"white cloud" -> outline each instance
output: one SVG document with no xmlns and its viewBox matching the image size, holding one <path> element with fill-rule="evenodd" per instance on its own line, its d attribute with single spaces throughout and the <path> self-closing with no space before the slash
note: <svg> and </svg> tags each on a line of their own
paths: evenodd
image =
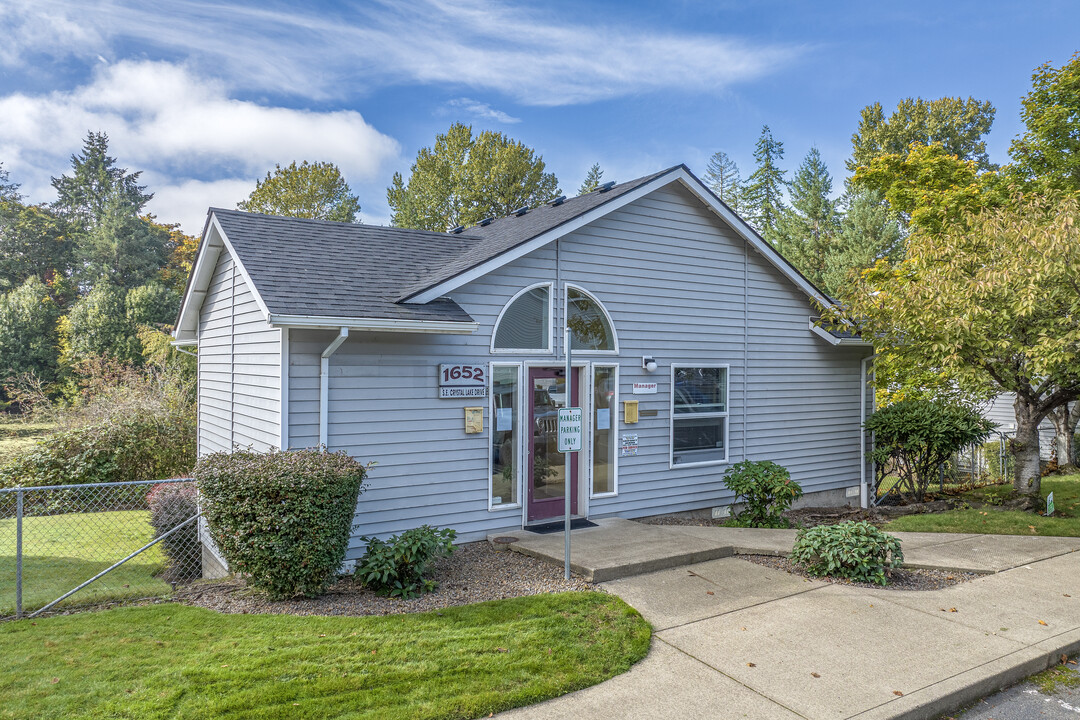
<svg viewBox="0 0 1080 720">
<path fill-rule="evenodd" d="M 37 53 L 50 52 L 56 58 L 115 56 L 130 42 L 181 56 L 245 89 L 288 93 L 303 97 L 328 98 L 389 85 L 414 84 L 465 87 L 500 92 L 522 104 L 544 106 L 573 104 L 655 90 L 714 90 L 772 72 L 801 54 L 802 48 L 776 44 L 757 44 L 719 35 L 665 32 L 619 24 L 587 25 L 536 7 L 493 0 L 416 0 L 410 3 L 360 2 L 335 12 L 322 7 L 298 8 L 279 3 L 209 4 L 196 0 L 149 3 L 139 0 L 104 0 L 94 3 L 54 0 L 6 0 L 0 11 L 0 34 L 12 40 L 0 59 L 10 65 L 27 65 Z"/>
<path fill-rule="evenodd" d="M 465 112 L 478 118 L 484 120 L 489 120 L 505 124 L 512 124 L 520 122 L 520 118 L 513 117 L 502 111 L 493 108 L 487 104 L 467 98 L 458 98 L 447 102 L 448 108 Z"/>
<path fill-rule="evenodd" d="M 374 128 L 356 111 L 319 112 L 266 106 L 230 98 L 223 83 L 199 77 L 189 69 L 169 63 L 125 61 L 114 65 L 98 67 L 91 82 L 74 90 L 41 95 L 13 94 L 0 99 L 0 156 L 8 170 L 24 184 L 24 191 L 36 200 L 48 195 L 48 178 L 69 169 L 68 156 L 77 151 L 87 130 L 108 132 L 111 152 L 125 167 L 148 170 L 144 179 L 160 178 L 163 185 L 151 184 L 158 195 L 152 208 L 164 221 L 182 217 L 185 231 L 199 231 L 208 204 L 231 206 L 248 194 L 232 197 L 240 183 L 249 188 L 276 163 L 287 164 L 294 160 L 329 161 L 338 165 L 348 181 L 357 185 L 382 180 L 385 167 L 399 156 L 398 142 Z M 202 206 L 192 226 L 191 200 L 180 197 L 182 192 L 190 192 Z M 214 200 L 210 191 L 230 192 L 230 197 Z"/>
</svg>

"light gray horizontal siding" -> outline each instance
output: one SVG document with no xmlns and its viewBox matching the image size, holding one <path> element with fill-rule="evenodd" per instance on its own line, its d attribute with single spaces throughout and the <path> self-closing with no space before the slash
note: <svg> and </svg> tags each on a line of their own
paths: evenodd
<svg viewBox="0 0 1080 720">
<path fill-rule="evenodd" d="M 1016 424 L 1016 416 L 1014 407 L 1015 395 L 1011 393 L 1002 393 L 989 402 L 982 410 L 983 417 L 993 422 L 997 432 L 1009 435 L 1015 434 Z M 1051 420 L 1046 418 L 1039 425 L 1040 453 L 1042 460 L 1049 460 L 1053 453 L 1056 431 Z"/>
<path fill-rule="evenodd" d="M 269 327 L 251 291 L 230 254 L 222 251 L 200 313 L 199 340 L 199 455 L 230 450 L 237 446 L 252 446 L 261 451 L 280 444 L 280 331 Z"/>
<path fill-rule="evenodd" d="M 619 495 L 590 501 L 590 515 L 632 517 L 709 507 L 732 501 L 721 480 L 726 465 L 670 469 L 670 369 L 672 364 L 729 364 L 729 461 L 769 458 L 788 467 L 807 492 L 852 486 L 859 482 L 859 428 L 860 360 L 869 350 L 833 347 L 807 330 L 807 318 L 815 313 L 806 296 L 685 190 L 674 185 L 653 193 L 563 238 L 558 244 L 559 268 L 554 242 L 454 291 L 451 295 L 479 324 L 480 330 L 467 336 L 354 332 L 330 360 L 328 438 L 331 449 L 344 449 L 364 461 L 377 461 L 357 511 L 358 535 L 390 535 L 424 523 L 455 527 L 463 540 L 521 525 L 521 509 L 488 511 L 489 400 L 437 399 L 439 362 L 563 362 L 561 354 L 490 354 L 489 345 L 496 317 L 510 298 L 525 286 L 557 279 L 583 287 L 603 302 L 612 317 L 620 344 L 618 357 L 575 355 L 575 359 L 620 364 L 620 400 L 638 399 L 642 410 L 659 412 L 631 426 L 622 425 L 620 407 L 615 436 L 630 432 L 639 434 L 639 455 L 619 459 Z M 333 332 L 293 330 L 289 342 L 289 446 L 297 449 L 318 443 L 319 354 L 334 338 Z M 465 435 L 463 407 L 485 407 L 485 433 Z M 656 395 L 631 395 L 633 381 L 659 382 Z M 640 368 L 642 355 L 656 356 L 660 366 L 652 375 Z M 556 305 L 555 343 L 561 345 L 562 297 Z M 362 541 L 355 537 L 349 557 L 362 553 Z"/>
</svg>

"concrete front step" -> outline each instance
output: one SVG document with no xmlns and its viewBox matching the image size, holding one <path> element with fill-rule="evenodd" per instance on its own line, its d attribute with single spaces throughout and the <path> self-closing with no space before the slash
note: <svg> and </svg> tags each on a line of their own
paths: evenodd
<svg viewBox="0 0 1080 720">
<path fill-rule="evenodd" d="M 739 554 L 789 555 L 797 532 L 789 530 L 646 524 L 618 518 L 596 520 L 597 527 L 571 530 L 571 570 L 589 581 L 598 583 Z M 1070 538 L 932 533 L 894 533 L 900 538 L 905 556 L 905 567 L 991 574 L 1080 550 L 1080 538 Z M 488 536 L 490 541 L 498 537 L 512 537 L 517 540 L 508 546 L 514 550 L 561 566 L 564 561 L 564 536 L 562 532 L 539 534 L 521 530 Z"/>
</svg>

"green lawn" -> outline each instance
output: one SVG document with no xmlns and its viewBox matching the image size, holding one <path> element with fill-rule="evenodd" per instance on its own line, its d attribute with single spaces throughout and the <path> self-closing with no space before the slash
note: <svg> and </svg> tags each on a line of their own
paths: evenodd
<svg viewBox="0 0 1080 720">
<path fill-rule="evenodd" d="M 991 506 L 900 517 L 884 526 L 888 531 L 907 531 L 1061 536 L 1080 536 L 1080 472 L 1067 475 L 1042 478 L 1042 504 L 1050 491 L 1054 492 L 1056 513 L 1053 517 L 1046 517 L 1033 513 L 1001 509 Z M 985 501 L 1008 492 L 1009 486 L 987 486 L 964 493 L 960 497 L 971 501 Z"/>
<path fill-rule="evenodd" d="M 594 684 L 624 671 L 647 653 L 651 629 L 639 614 L 616 597 L 600 593 L 564 593 L 490 602 L 423 614 L 377 617 L 301 617 L 282 615 L 230 615 L 174 604 L 133 607 L 0 625 L 0 655 L 6 670 L 0 677 L 0 718 L 472 718 L 539 701 Z"/>
<path fill-rule="evenodd" d="M 0 414 L 0 466 L 33 446 L 35 442 L 43 438 L 56 428 L 56 422 L 24 422 L 18 419 Z"/>
<path fill-rule="evenodd" d="M 153 538 L 148 511 L 114 511 L 97 513 L 75 513 L 51 516 L 24 518 L 23 600 L 25 609 L 35 609 L 44 605 L 137 549 Z M 81 604 L 136 597 L 162 596 L 172 590 L 168 584 L 153 577 L 162 571 L 164 560 L 159 546 L 155 546 L 73 596 L 67 603 Z M 13 614 L 15 605 L 15 568 L 16 520 L 12 518 L 0 520 L 0 616 Z"/>
</svg>

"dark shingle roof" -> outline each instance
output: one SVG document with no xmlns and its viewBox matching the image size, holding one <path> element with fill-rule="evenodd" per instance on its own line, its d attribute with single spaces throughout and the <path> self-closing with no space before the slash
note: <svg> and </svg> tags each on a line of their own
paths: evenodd
<svg viewBox="0 0 1080 720">
<path fill-rule="evenodd" d="M 560 205 L 553 206 L 549 203 L 530 210 L 522 216 L 512 215 L 498 219 L 485 226 L 474 226 L 466 229 L 463 234 L 480 239 L 451 261 L 409 286 L 403 285 L 404 290 L 398 301 L 404 301 L 511 250 L 528 241 L 620 196 L 684 166 L 680 165 L 614 186 L 603 192 L 596 191 L 568 199 Z"/>
<path fill-rule="evenodd" d="M 437 300 L 420 306 L 395 303 L 404 288 L 423 281 L 476 244 L 479 239 L 462 235 L 264 215 L 215 208 L 211 209 L 271 314 L 334 317 L 454 321 L 469 322 L 473 319 L 453 301 Z"/>
</svg>

